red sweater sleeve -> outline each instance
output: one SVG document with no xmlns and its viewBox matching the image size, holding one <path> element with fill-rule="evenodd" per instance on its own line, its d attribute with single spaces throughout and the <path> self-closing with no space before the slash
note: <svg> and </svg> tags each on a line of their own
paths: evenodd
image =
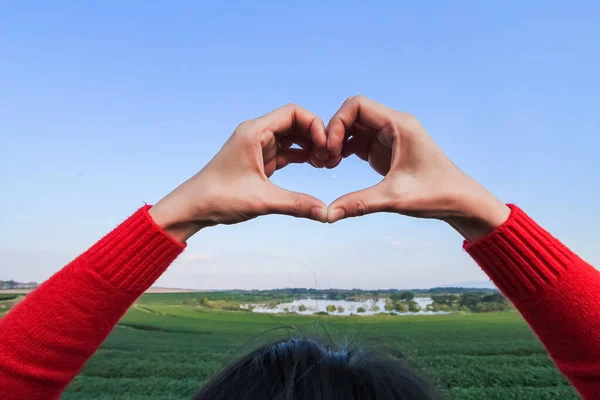
<svg viewBox="0 0 600 400">
<path fill-rule="evenodd" d="M 117 322 L 131 305 L 165 270 L 183 250 L 185 246 L 175 241 L 153 222 L 147 211 L 151 207 L 147 206 L 139 210 L 114 230 L 32 292 L 0 321 L 0 399 L 53 399 L 57 398 L 111 331 Z"/>
<path fill-rule="evenodd" d="M 489 235 L 474 243 L 465 243 L 465 248 L 498 287 L 513 303 L 543 343 L 558 367 L 585 399 L 600 400 L 600 273 L 537 224 L 516 206 L 510 205 L 512 211 L 508 221 Z"/>
</svg>

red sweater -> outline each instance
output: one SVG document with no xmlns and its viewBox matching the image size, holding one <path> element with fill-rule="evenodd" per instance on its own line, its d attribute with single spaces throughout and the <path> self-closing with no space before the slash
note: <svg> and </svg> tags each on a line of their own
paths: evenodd
<svg viewBox="0 0 600 400">
<path fill-rule="evenodd" d="M 0 321 L 0 399 L 56 399 L 100 345 L 132 303 L 158 278 L 183 250 L 185 246 L 176 242 L 152 221 L 145 206 L 30 294 Z M 483 239 L 464 246 L 466 250 L 519 310 L 543 343 L 557 365 L 585 399 L 600 399 L 600 277 L 599 273 L 539 226 L 517 207 L 511 206 L 512 212 L 507 222 Z"/>
</svg>

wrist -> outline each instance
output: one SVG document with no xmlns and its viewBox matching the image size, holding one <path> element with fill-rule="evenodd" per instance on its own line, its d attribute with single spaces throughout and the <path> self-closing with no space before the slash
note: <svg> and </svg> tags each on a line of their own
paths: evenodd
<svg viewBox="0 0 600 400">
<path fill-rule="evenodd" d="M 165 198 L 148 210 L 148 213 L 158 226 L 162 228 L 164 232 L 180 243 L 184 243 L 191 237 L 205 226 L 196 222 L 190 221 L 183 217 L 179 211 L 180 207 L 173 206 L 168 203 Z"/>
<path fill-rule="evenodd" d="M 474 196 L 468 196 L 458 203 L 461 204 L 456 215 L 451 217 L 443 219 L 468 241 L 473 242 L 488 235 L 507 221 L 511 212 L 510 208 L 493 195 L 482 188 L 482 194 Z"/>
</svg>

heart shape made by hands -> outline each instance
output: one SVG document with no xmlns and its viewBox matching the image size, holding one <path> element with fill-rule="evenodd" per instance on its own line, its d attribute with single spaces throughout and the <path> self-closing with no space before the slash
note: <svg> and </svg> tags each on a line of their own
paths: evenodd
<svg viewBox="0 0 600 400">
<path fill-rule="evenodd" d="M 378 212 L 391 212 L 417 217 L 444 219 L 449 222 L 454 218 L 464 217 L 466 208 L 469 218 L 478 218 L 482 204 L 504 207 L 497 217 L 502 219 L 507 207 L 454 165 L 414 117 L 387 107 L 361 96 L 354 96 L 345 101 L 326 126 L 316 115 L 296 105 L 285 106 L 256 119 L 242 123 L 212 160 L 196 175 L 177 188 L 152 208 L 153 217 L 172 227 L 170 231 L 178 239 L 184 241 L 204 226 L 239 223 L 265 214 L 284 214 L 332 223 L 341 219 Z M 317 167 L 335 168 L 343 158 L 354 154 L 366 162 L 384 178 L 374 186 L 342 196 L 327 207 L 323 202 L 308 194 L 289 191 L 275 185 L 268 179 L 275 171 L 292 163 L 309 162 Z"/>
</svg>

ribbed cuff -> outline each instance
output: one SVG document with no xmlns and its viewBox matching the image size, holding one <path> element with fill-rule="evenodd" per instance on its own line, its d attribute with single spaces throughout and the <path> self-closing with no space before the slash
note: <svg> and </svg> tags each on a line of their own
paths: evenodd
<svg viewBox="0 0 600 400">
<path fill-rule="evenodd" d="M 548 285 L 553 285 L 559 278 L 570 267 L 577 256 L 573 253 L 557 239 L 547 232 L 515 205 L 509 204 L 511 214 L 506 222 L 487 236 L 473 243 L 465 242 L 463 247 L 487 274 L 502 292 L 510 298 L 529 295 Z"/>
<path fill-rule="evenodd" d="M 128 291 L 142 292 L 149 288 L 187 246 L 176 241 L 154 222 L 148 212 L 151 206 L 147 205 L 141 208 L 83 254 L 89 264 L 94 267 L 94 271 L 108 283 Z"/>
</svg>

